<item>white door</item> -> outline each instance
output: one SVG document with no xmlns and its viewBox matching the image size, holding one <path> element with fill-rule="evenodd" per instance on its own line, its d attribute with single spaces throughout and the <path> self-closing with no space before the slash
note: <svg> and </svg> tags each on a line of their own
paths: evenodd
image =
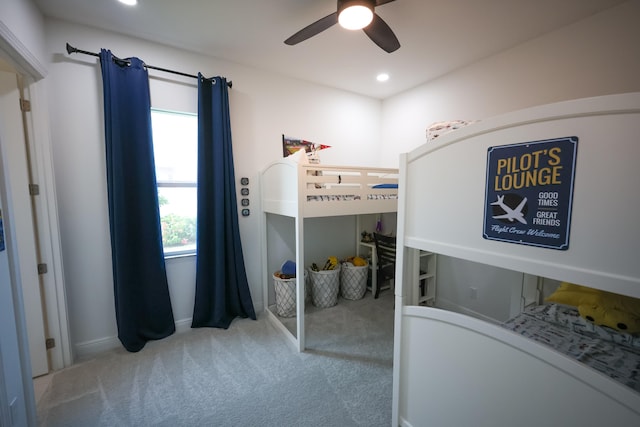
<svg viewBox="0 0 640 427">
<path fill-rule="evenodd" d="M 27 326 L 32 372 L 34 377 L 49 373 L 41 294 L 36 241 L 33 216 L 29 191 L 29 178 L 22 116 L 19 106 L 19 94 L 16 74 L 0 70 L 0 141 L 3 160 L 0 171 L 4 178 L 5 189 L 10 206 L 4 206 L 3 217 L 10 210 L 16 237 L 17 261 Z"/>
</svg>

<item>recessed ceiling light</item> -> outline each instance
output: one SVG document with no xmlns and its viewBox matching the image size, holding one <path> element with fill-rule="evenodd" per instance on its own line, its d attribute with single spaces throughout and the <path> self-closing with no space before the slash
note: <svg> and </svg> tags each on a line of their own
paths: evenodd
<svg viewBox="0 0 640 427">
<path fill-rule="evenodd" d="M 137 0 L 117 0 L 120 2 L 128 6 L 135 6 L 137 4 Z"/>
<path fill-rule="evenodd" d="M 376 79 L 380 82 L 384 82 L 388 80 L 389 78 L 389 74 L 385 73 L 381 73 L 377 75 Z"/>
</svg>

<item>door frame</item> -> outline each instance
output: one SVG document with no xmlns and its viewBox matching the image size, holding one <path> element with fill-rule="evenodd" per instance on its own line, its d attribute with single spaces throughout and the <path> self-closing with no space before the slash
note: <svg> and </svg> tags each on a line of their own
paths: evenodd
<svg viewBox="0 0 640 427">
<path fill-rule="evenodd" d="M 26 319 L 32 377 L 48 374 L 50 370 L 48 353 L 46 347 L 46 323 L 44 318 L 42 284 L 44 275 L 38 274 L 38 265 L 41 259 L 37 233 L 35 206 L 38 198 L 30 195 L 28 189 L 33 182 L 29 164 L 30 150 L 27 146 L 28 139 L 23 124 L 25 113 L 20 111 L 20 78 L 3 59 L 0 63 L 0 86 L 2 90 L 0 109 L 2 116 L 2 137 L 3 177 L 5 182 L 7 203 L 4 207 L 8 212 L 7 220 L 15 231 L 14 240 L 18 251 L 15 255 L 18 264 L 14 266 L 19 272 L 22 300 Z"/>
<path fill-rule="evenodd" d="M 12 65 L 24 80 L 24 94 L 31 104 L 31 113 L 27 114 L 25 129 L 30 138 L 32 176 L 41 189 L 35 206 L 37 219 L 38 241 L 41 251 L 41 261 L 48 265 L 48 273 L 42 276 L 46 331 L 48 337 L 55 339 L 55 347 L 49 350 L 50 370 L 58 370 L 73 364 L 73 356 L 70 337 L 62 257 L 62 253 L 53 167 L 53 159 L 49 127 L 48 106 L 44 78 L 46 74 L 46 69 L 37 58 L 19 39 L 0 18 L 0 56 Z"/>
<path fill-rule="evenodd" d="M 58 215 L 53 166 L 53 157 L 49 136 L 49 127 L 46 98 L 42 81 L 35 82 L 28 76 L 24 81 L 23 99 L 31 101 L 31 113 L 25 114 L 25 131 L 29 146 L 32 177 L 39 187 L 40 195 L 33 198 L 33 204 L 37 230 L 36 235 L 40 251 L 40 263 L 47 263 L 48 273 L 41 275 L 43 304 L 45 308 L 45 324 L 47 337 L 55 339 L 55 347 L 48 350 L 51 370 L 58 370 L 71 365 L 74 361 L 70 342 L 63 268 Z"/>
</svg>

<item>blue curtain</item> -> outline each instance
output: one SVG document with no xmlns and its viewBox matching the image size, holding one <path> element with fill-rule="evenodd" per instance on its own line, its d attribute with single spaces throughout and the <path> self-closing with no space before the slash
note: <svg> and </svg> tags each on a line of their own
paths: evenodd
<svg viewBox="0 0 640 427">
<path fill-rule="evenodd" d="M 109 50 L 102 49 L 100 55 L 103 82 L 107 183 L 116 317 L 118 330 L 118 337 L 125 348 L 132 353 L 141 350 L 148 340 L 162 339 L 176 331 L 168 288 L 162 244 L 151 129 L 150 102 L 148 75 L 143 63 L 138 58 L 116 59 Z"/>
<path fill-rule="evenodd" d="M 197 229 L 196 289 L 192 327 L 207 327 L 228 328 L 234 318 L 241 317 L 256 319 L 246 275 L 239 229 L 229 110 L 228 89 L 226 79 L 219 77 L 208 79 L 199 74 L 198 93 L 198 175 L 197 198 L 198 202 Z"/>
</svg>

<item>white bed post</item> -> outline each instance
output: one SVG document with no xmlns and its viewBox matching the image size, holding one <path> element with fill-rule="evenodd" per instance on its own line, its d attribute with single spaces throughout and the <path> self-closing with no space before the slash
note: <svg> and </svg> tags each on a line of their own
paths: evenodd
<svg viewBox="0 0 640 427">
<path fill-rule="evenodd" d="M 361 238 L 360 234 L 361 224 L 361 217 L 360 215 L 356 215 L 356 234 L 355 238 L 356 256 L 360 256 L 360 244 Z"/>
<path fill-rule="evenodd" d="M 303 352 L 305 349 L 305 288 L 304 265 L 304 219 L 299 216 L 295 218 L 296 226 L 296 276 L 297 280 L 296 289 L 297 329 L 296 339 L 297 337 L 298 351 Z"/>
<path fill-rule="evenodd" d="M 304 224 L 303 207 L 301 203 L 297 203 L 297 212 L 295 220 L 296 256 L 296 297 L 297 331 L 296 336 L 298 349 L 299 353 L 305 350 L 305 279 L 304 272 L 305 268 L 304 243 Z M 306 187 L 305 178 L 302 174 L 300 164 L 298 164 L 298 194 L 306 194 Z"/>
<path fill-rule="evenodd" d="M 266 226 L 267 222 L 267 212 L 261 210 L 261 254 L 262 272 L 263 306 L 264 313 L 268 314 L 269 309 L 269 305 L 268 301 L 269 297 L 269 277 L 270 277 L 268 265 L 267 250 L 268 246 Z"/>
<path fill-rule="evenodd" d="M 405 250 L 404 238 L 405 234 L 405 219 L 406 204 L 405 200 L 407 192 L 407 154 L 401 152 L 399 162 L 398 190 L 397 230 L 396 245 L 396 268 L 394 288 L 395 300 L 394 323 L 394 342 L 393 365 L 393 374 L 392 421 L 392 426 L 399 426 L 399 420 L 400 364 L 401 346 L 401 334 L 402 314 L 405 301 L 404 295 L 405 293 L 404 264 Z"/>
</svg>

